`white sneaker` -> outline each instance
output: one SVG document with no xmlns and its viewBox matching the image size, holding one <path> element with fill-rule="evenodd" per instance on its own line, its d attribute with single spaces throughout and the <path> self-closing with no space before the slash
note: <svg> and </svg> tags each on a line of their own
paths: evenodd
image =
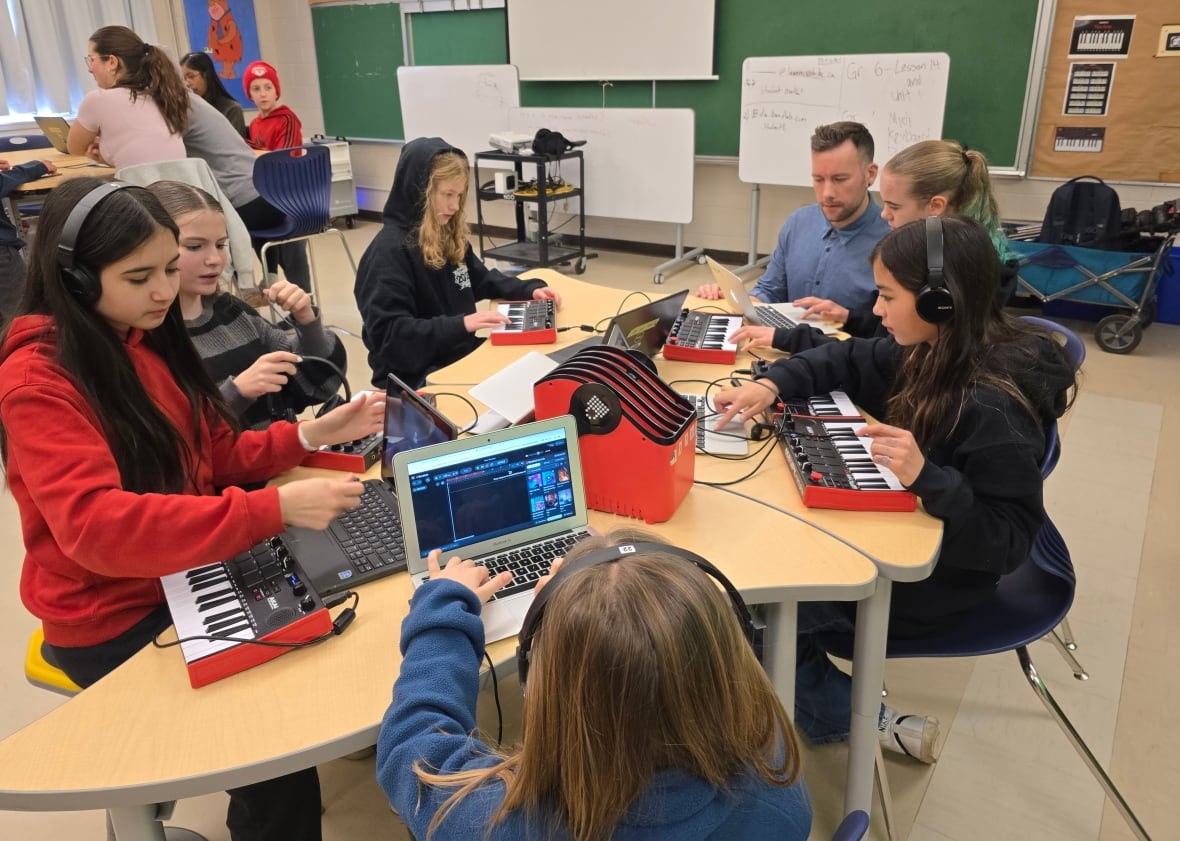
<svg viewBox="0 0 1180 841">
<path fill-rule="evenodd" d="M 891 707 L 882 703 L 878 723 L 878 734 L 882 747 L 911 757 L 928 764 L 936 761 L 935 750 L 939 729 L 939 723 L 937 717 L 900 714 Z"/>
</svg>

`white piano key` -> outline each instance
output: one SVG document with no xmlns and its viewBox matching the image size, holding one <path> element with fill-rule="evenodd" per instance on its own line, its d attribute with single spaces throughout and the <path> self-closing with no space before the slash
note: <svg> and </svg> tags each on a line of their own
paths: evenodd
<svg viewBox="0 0 1180 841">
<path fill-rule="evenodd" d="M 205 624 L 208 616 L 225 612 L 231 608 L 230 602 L 213 609 L 201 610 L 197 598 L 206 591 L 194 592 L 189 577 L 194 570 L 161 577 L 161 581 L 177 633 L 178 638 L 211 635 Z M 248 629 L 227 635 L 231 640 L 197 640 L 181 643 L 181 649 L 186 663 L 191 663 L 233 647 L 238 644 L 232 640 L 248 640 L 256 637 L 252 629 Z M 232 604 L 236 604 L 243 618 L 247 614 L 235 594 Z"/>
</svg>

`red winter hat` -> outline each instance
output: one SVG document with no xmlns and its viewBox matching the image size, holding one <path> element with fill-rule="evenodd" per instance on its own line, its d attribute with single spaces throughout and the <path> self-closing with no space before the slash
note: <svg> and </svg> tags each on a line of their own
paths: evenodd
<svg viewBox="0 0 1180 841">
<path fill-rule="evenodd" d="M 250 83 L 257 79 L 268 79 L 274 85 L 277 97 L 281 96 L 281 88 L 275 67 L 266 62 L 259 60 L 251 63 L 247 66 L 243 74 L 243 85 L 246 96 L 250 99 Z"/>
</svg>

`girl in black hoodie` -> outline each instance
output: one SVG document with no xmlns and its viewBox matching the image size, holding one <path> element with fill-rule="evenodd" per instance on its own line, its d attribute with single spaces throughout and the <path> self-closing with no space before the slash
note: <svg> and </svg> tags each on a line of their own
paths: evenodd
<svg viewBox="0 0 1180 841">
<path fill-rule="evenodd" d="M 358 268 L 354 293 L 363 321 L 363 335 L 375 386 L 383 388 L 390 372 L 414 388 L 423 386 L 427 374 L 467 355 L 483 342 L 474 333 L 508 321 L 497 311 L 476 311 L 476 302 L 483 299 L 558 299 L 557 293 L 540 280 L 521 281 L 484 266 L 467 241 L 468 230 L 464 211 L 468 189 L 468 161 L 463 152 L 439 138 L 419 138 L 404 145 L 383 214 L 384 226 L 365 251 Z"/>
</svg>

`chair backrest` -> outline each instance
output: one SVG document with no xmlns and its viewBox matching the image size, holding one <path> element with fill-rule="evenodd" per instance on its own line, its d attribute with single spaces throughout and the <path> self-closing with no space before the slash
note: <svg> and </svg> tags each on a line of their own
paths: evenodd
<svg viewBox="0 0 1180 841">
<path fill-rule="evenodd" d="M 52 143 L 46 136 L 38 134 L 36 135 L 17 135 L 0 137 L 0 152 L 8 152 L 29 149 L 52 148 Z"/>
<path fill-rule="evenodd" d="M 230 264 L 226 270 L 231 279 L 236 274 L 238 288 L 256 286 L 254 271 L 255 257 L 248 230 L 230 201 L 221 188 L 208 164 L 203 159 L 190 157 L 178 160 L 148 163 L 125 167 L 117 171 L 116 178 L 140 186 L 147 186 L 161 180 L 173 180 L 201 188 L 216 198 L 224 211 L 229 241 Z"/>
<path fill-rule="evenodd" d="M 1079 336 L 1067 327 L 1051 320 L 1035 316 L 1026 315 L 1020 317 L 1026 322 L 1037 326 L 1051 333 L 1062 345 L 1076 372 L 1084 361 L 1086 354 L 1085 344 Z M 1060 456 L 1060 442 L 1057 420 L 1053 419 L 1044 426 L 1045 448 L 1041 464 L 1042 478 L 1047 478 L 1056 466 Z"/>
<path fill-rule="evenodd" d="M 1052 320 L 1037 316 L 1025 315 L 1021 319 L 1050 332 L 1057 338 L 1064 348 L 1073 365 L 1075 372 L 1080 368 L 1086 357 L 1086 346 L 1080 337 L 1070 329 Z"/>
<path fill-rule="evenodd" d="M 287 234 L 290 238 L 323 232 L 328 226 L 330 215 L 331 176 L 330 151 L 326 146 L 312 144 L 265 153 L 256 159 L 254 169 L 254 186 L 266 201 L 286 215 L 294 224 L 294 230 Z"/>
</svg>

